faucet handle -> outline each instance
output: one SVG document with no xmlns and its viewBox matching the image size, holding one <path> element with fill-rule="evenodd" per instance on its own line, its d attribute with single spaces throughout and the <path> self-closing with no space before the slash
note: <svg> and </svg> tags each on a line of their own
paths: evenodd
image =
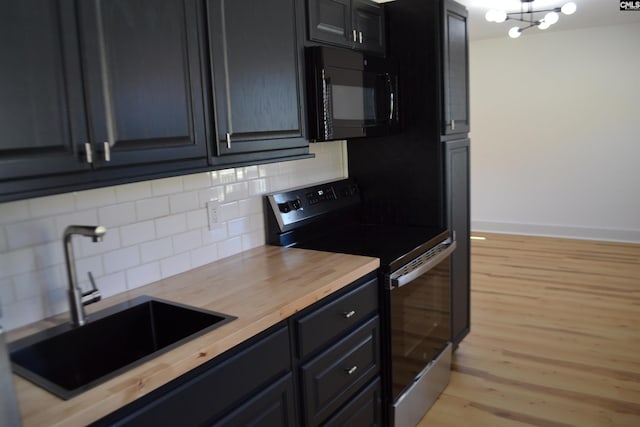
<svg viewBox="0 0 640 427">
<path fill-rule="evenodd" d="M 91 304 L 97 302 L 101 300 L 101 292 L 97 289 L 94 278 L 91 272 L 88 272 L 89 279 L 91 283 L 92 289 L 88 291 L 82 293 L 82 298 L 81 300 L 83 305 Z"/>
</svg>

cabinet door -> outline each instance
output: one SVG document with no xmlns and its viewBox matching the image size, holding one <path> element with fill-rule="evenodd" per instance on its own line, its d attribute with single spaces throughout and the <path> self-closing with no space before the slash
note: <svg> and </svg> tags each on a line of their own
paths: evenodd
<svg viewBox="0 0 640 427">
<path fill-rule="evenodd" d="M 450 134 L 469 133 L 468 60 L 467 12 L 464 7 L 451 1 L 445 0 L 444 6 L 443 66 L 443 134 Z"/>
<path fill-rule="evenodd" d="M 90 117 L 91 138 L 95 148 L 94 159 L 99 166 L 117 166 L 199 158 L 206 163 L 206 148 L 204 134 L 203 105 L 198 46 L 198 22 L 196 14 L 196 0 L 92 0 L 78 2 L 80 15 L 81 49 L 85 67 L 84 77 L 87 91 L 87 106 Z"/>
<path fill-rule="evenodd" d="M 298 53 L 294 0 L 208 0 L 209 31 L 214 91 L 218 155 L 282 149 L 307 146 L 303 133 L 301 116 Z"/>
<path fill-rule="evenodd" d="M 354 45 L 356 49 L 384 54 L 385 50 L 385 30 L 383 10 L 382 6 L 367 0 L 353 0 L 352 7 L 352 15 L 353 31 L 355 31 L 355 41 Z"/>
<path fill-rule="evenodd" d="M 452 341 L 455 348 L 470 330 L 470 196 L 469 153 L 470 143 L 468 139 L 462 140 L 453 140 L 445 143 L 445 157 L 447 225 L 456 235 L 457 247 L 452 256 L 451 292 L 452 334 Z"/>
<path fill-rule="evenodd" d="M 352 47 L 356 38 L 353 34 L 352 28 L 351 7 L 351 0 L 308 0 L 308 15 L 309 39 L 314 41 L 323 42 L 348 47 Z"/>
<path fill-rule="evenodd" d="M 90 165 L 79 160 L 78 146 L 87 140 L 82 97 L 82 86 L 79 80 L 80 66 L 76 45 L 74 8 L 72 1 L 33 0 L 3 1 L 0 7 L 0 48 L 3 58 L 0 68 L 0 181 L 35 176 L 89 169 Z"/>
</svg>

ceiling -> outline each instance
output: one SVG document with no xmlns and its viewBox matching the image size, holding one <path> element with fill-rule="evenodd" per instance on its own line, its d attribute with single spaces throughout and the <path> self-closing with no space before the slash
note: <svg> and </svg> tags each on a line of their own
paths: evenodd
<svg viewBox="0 0 640 427">
<path fill-rule="evenodd" d="M 640 11 L 619 11 L 619 0 L 572 0 L 577 6 L 577 10 L 574 14 L 569 16 L 561 14 L 558 22 L 545 31 L 559 31 L 599 26 L 627 24 L 636 23 L 640 26 Z M 500 23 L 486 22 L 484 15 L 489 9 L 503 9 L 509 12 L 520 12 L 520 0 L 455 0 L 467 7 L 469 14 L 468 24 L 470 40 L 493 38 L 508 37 L 507 33 L 509 29 L 518 24 L 511 21 Z M 533 9 L 547 9 L 561 6 L 569 0 L 533 0 Z M 523 33 L 522 38 L 531 33 L 543 31 L 536 28 L 532 28 Z"/>
</svg>

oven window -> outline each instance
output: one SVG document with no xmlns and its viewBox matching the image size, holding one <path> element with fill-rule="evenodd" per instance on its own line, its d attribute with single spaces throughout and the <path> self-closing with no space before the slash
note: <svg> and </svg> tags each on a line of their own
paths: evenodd
<svg viewBox="0 0 640 427">
<path fill-rule="evenodd" d="M 402 393 L 404 389 L 412 384 L 414 379 L 445 346 L 450 339 L 450 288 L 449 257 L 428 272 L 405 285 L 390 291 L 391 316 L 392 378 L 392 388 L 394 400 Z"/>
</svg>

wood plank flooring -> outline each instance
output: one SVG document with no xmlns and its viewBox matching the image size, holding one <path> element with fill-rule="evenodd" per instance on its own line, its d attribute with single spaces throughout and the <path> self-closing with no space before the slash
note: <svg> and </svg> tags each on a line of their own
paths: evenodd
<svg viewBox="0 0 640 427">
<path fill-rule="evenodd" d="M 631 244 L 480 233 L 473 233 L 487 240 L 472 240 L 471 331 L 454 354 L 451 383 L 418 426 L 423 427 L 509 426 L 579 427 L 640 426 L 640 244 Z"/>
</svg>

